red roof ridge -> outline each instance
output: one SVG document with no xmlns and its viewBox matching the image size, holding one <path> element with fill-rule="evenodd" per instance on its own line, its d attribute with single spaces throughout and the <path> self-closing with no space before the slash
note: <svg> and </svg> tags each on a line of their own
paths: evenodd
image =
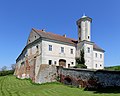
<svg viewBox="0 0 120 96">
<path fill-rule="evenodd" d="M 75 41 L 78 41 L 72 38 L 65 37 L 61 35 L 53 33 L 54 32 L 45 32 L 44 31 L 33 28 L 32 29 L 38 32 L 44 32 L 44 33 L 54 35 L 64 38 Z"/>
</svg>

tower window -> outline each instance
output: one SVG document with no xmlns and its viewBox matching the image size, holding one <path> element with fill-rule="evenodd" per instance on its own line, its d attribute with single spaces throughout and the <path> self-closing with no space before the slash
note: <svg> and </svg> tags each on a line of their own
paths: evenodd
<svg viewBox="0 0 120 96">
<path fill-rule="evenodd" d="M 90 48 L 88 46 L 88 53 L 90 53 Z"/>
<path fill-rule="evenodd" d="M 95 57 L 97 58 L 97 53 L 95 53 Z"/>
<path fill-rule="evenodd" d="M 89 40 L 89 35 L 88 38 Z"/>
<path fill-rule="evenodd" d="M 72 66 L 74 63 L 75 62 L 71 62 Z"/>
<path fill-rule="evenodd" d="M 71 51 L 71 54 L 73 54 L 73 49 L 69 50 Z"/>
</svg>

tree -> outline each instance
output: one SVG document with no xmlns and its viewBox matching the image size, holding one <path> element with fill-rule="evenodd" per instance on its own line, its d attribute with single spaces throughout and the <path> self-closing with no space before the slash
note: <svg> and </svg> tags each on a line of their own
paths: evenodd
<svg viewBox="0 0 120 96">
<path fill-rule="evenodd" d="M 80 58 L 81 64 L 85 64 L 84 53 L 84 49 L 83 49 L 81 50 L 80 51 Z"/>
<path fill-rule="evenodd" d="M 11 66 L 12 70 L 15 70 L 15 65 L 17 64 L 12 64 Z"/>
<path fill-rule="evenodd" d="M 76 61 L 77 65 L 73 68 L 87 68 L 87 66 L 85 64 L 84 53 L 84 49 L 80 50 L 80 58 L 76 58 Z"/>
<path fill-rule="evenodd" d="M 1 69 L 3 70 L 1 71 L 6 71 L 7 70 L 7 66 L 3 66 Z"/>
</svg>

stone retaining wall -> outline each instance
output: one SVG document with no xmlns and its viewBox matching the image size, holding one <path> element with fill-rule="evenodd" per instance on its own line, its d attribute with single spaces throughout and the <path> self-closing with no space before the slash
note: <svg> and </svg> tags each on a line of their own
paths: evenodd
<svg viewBox="0 0 120 96">
<path fill-rule="evenodd" d="M 58 73 L 60 77 L 60 82 L 64 82 L 63 83 L 79 87 L 86 87 L 93 88 L 104 87 L 108 87 L 112 86 L 113 87 L 120 86 L 120 71 L 112 71 L 100 70 L 92 71 L 94 70 L 78 69 L 72 69 L 62 68 L 58 68 Z"/>
</svg>

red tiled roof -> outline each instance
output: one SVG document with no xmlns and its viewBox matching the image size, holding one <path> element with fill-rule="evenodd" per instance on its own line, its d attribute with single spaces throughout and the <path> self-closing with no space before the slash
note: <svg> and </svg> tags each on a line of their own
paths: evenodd
<svg viewBox="0 0 120 96">
<path fill-rule="evenodd" d="M 49 32 L 45 32 L 42 30 L 37 30 L 33 28 L 31 29 L 33 30 L 42 37 L 47 38 L 53 40 L 55 40 L 68 43 L 75 45 L 79 42 L 78 41 L 74 39 L 69 38 L 56 34 Z M 105 51 L 104 50 L 94 43 L 93 45 L 93 49 L 101 51 Z"/>
<path fill-rule="evenodd" d="M 50 39 L 59 41 L 69 43 L 75 45 L 77 42 L 78 41 L 70 38 L 69 38 L 59 35 L 49 32 L 45 32 L 42 30 L 40 30 L 32 29 L 36 32 L 42 37 Z"/>
</svg>

